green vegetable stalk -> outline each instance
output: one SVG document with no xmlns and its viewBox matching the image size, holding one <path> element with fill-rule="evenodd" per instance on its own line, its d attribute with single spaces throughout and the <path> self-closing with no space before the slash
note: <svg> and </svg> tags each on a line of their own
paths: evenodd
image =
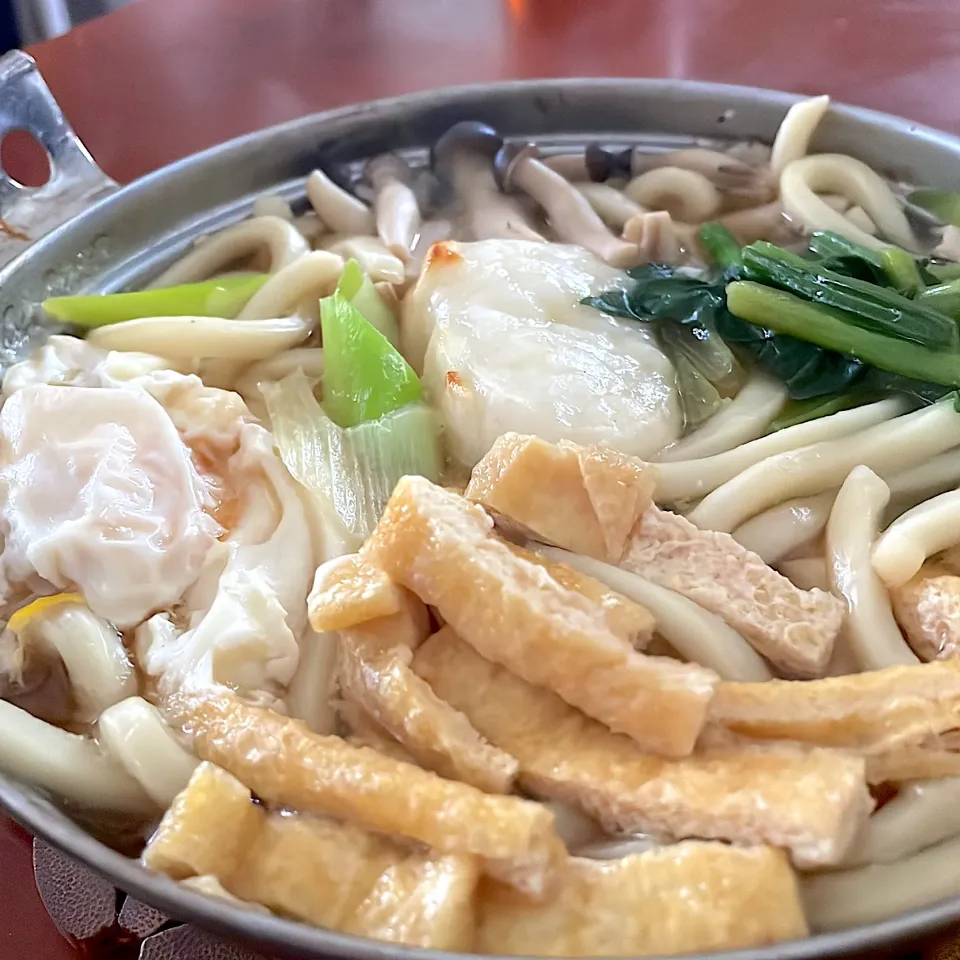
<svg viewBox="0 0 960 960">
<path fill-rule="evenodd" d="M 727 307 L 735 316 L 752 324 L 805 340 L 822 348 L 850 356 L 887 372 L 923 381 L 954 387 L 960 386 L 960 352 L 953 350 L 936 350 L 853 325 L 847 312 L 817 303 L 811 303 L 783 290 L 773 289 L 756 282 L 737 281 L 727 285 Z"/>
<path fill-rule="evenodd" d="M 269 277 L 266 273 L 224 277 L 210 281 L 134 292 L 102 295 L 56 297 L 45 300 L 42 305 L 46 312 L 57 319 L 75 326 L 91 329 L 125 321 L 149 317 L 172 316 L 201 316 L 234 318 Z"/>
<path fill-rule="evenodd" d="M 396 319 L 392 311 L 385 304 L 369 276 L 356 259 L 351 259 L 346 262 L 338 284 L 337 290 L 360 311 L 363 316 L 395 346 L 399 345 L 399 332 Z"/>
<path fill-rule="evenodd" d="M 338 426 L 346 428 L 381 417 L 421 398 L 422 392 L 421 382 L 402 356 L 381 332 L 374 327 L 353 304 L 336 291 L 332 296 L 320 300 L 321 328 L 324 351 L 323 403 L 327 414 Z"/>
<path fill-rule="evenodd" d="M 710 222 L 702 225 L 697 232 L 697 238 L 700 244 L 715 264 L 723 269 L 735 268 L 741 264 L 740 246 L 730 231 L 719 222 Z"/>
</svg>

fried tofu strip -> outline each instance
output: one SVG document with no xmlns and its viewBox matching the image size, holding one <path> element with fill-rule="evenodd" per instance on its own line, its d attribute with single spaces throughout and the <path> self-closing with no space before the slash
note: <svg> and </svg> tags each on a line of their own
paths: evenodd
<svg viewBox="0 0 960 960">
<path fill-rule="evenodd" d="M 275 912 L 318 926 L 340 929 L 350 920 L 384 871 L 403 861 L 408 853 L 394 843 L 349 824 L 310 815 L 272 813 L 263 817 L 262 827 L 251 841 L 242 862 L 230 874 L 218 877 L 225 888 L 239 899 L 263 904 Z"/>
<path fill-rule="evenodd" d="M 465 496 L 559 545 L 618 564 L 633 526 L 651 502 L 656 480 L 656 469 L 608 447 L 593 445 L 585 447 L 566 441 L 554 445 L 535 437 L 509 433 L 502 435 L 474 469 Z"/>
<path fill-rule="evenodd" d="M 758 652 L 780 668 L 800 677 L 823 676 L 842 626 L 845 609 L 840 599 L 818 589 L 804 591 L 763 562 L 761 558 L 736 542 L 730 534 L 700 530 L 684 517 L 650 506 L 635 527 L 620 565 L 684 596 L 723 619 L 747 640 Z"/>
<path fill-rule="evenodd" d="M 201 763 L 195 770 L 187 785 L 174 800 L 142 854 L 143 865 L 178 880 L 207 875 L 222 878 L 233 873 L 242 861 L 251 842 L 261 828 L 264 815 L 262 809 L 254 804 L 250 790 L 230 774 L 211 763 Z"/>
<path fill-rule="evenodd" d="M 373 720 L 401 743 L 419 763 L 446 778 L 463 781 L 489 793 L 510 793 L 518 763 L 506 753 L 485 741 L 464 715 L 439 698 L 409 667 L 410 649 L 403 645 L 392 645 L 390 616 L 341 632 L 338 671 L 341 696 L 361 706 Z"/>
<path fill-rule="evenodd" d="M 253 803 L 249 790 L 228 773 L 205 762 L 178 797 L 144 854 L 145 865 L 181 879 L 208 894 L 268 908 L 274 912 L 316 925 L 400 943 L 452 950 L 471 948 L 475 923 L 474 893 L 480 871 L 476 857 L 462 855 L 442 856 L 410 849 L 346 823 L 308 815 L 266 811 Z M 219 806 L 223 815 L 218 821 L 214 811 Z M 210 872 L 196 873 L 206 866 Z"/>
<path fill-rule="evenodd" d="M 440 857 L 413 853 L 403 862 L 390 867 L 382 874 L 343 929 L 347 932 L 376 939 L 448 951 L 470 951 L 473 946 L 475 927 L 475 894 L 480 872 L 476 858 L 459 855 Z"/>
<path fill-rule="evenodd" d="M 727 534 L 700 530 L 684 518 L 660 509 L 650 503 L 650 481 L 656 470 L 634 459 L 618 455 L 617 461 L 593 457 L 591 480 L 597 485 L 604 476 L 604 490 L 620 492 L 620 509 L 599 513 L 591 509 L 586 476 L 577 469 L 579 459 L 590 452 L 571 443 L 552 445 L 537 438 L 506 434 L 475 468 L 466 496 L 513 520 L 547 542 L 619 565 L 680 594 L 721 617 L 774 664 L 799 676 L 823 676 L 843 620 L 843 603 L 822 590 L 802 591 Z M 635 487 L 632 500 L 623 487 Z M 627 517 L 631 522 L 624 532 Z"/>
<path fill-rule="evenodd" d="M 580 592 L 589 600 L 597 603 L 605 613 L 606 626 L 613 634 L 637 649 L 645 649 L 653 638 L 655 619 L 646 607 L 612 590 L 598 580 L 575 569 L 567 564 L 553 561 L 546 557 L 512 544 L 507 544 L 512 552 L 520 558 L 543 567 L 551 577 L 563 588 Z"/>
<path fill-rule="evenodd" d="M 483 858 L 486 871 L 533 896 L 543 895 L 566 853 L 553 828 L 553 815 L 539 804 L 512 797 L 486 794 L 466 784 L 455 782 L 365 748 L 352 746 L 339 737 L 314 734 L 303 724 L 264 708 L 248 705 L 228 691 L 207 696 L 180 695 L 167 703 L 168 716 L 191 737 L 195 755 L 224 767 L 264 800 L 276 805 L 338 818 L 380 833 L 414 838 L 444 854 L 472 854 Z"/>
<path fill-rule="evenodd" d="M 317 632 L 342 630 L 364 622 L 400 613 L 404 607 L 404 590 L 396 584 L 382 571 L 359 554 L 352 554 L 331 559 L 317 568 L 311 592 L 308 597 L 308 612 L 311 625 Z"/>
<path fill-rule="evenodd" d="M 873 754 L 922 743 L 960 725 L 960 661 L 942 661 L 919 665 L 890 667 L 871 672 L 807 681 L 774 680 L 763 683 L 719 683 L 710 711 L 711 722 L 743 736 L 767 740 L 788 740 Z"/>
<path fill-rule="evenodd" d="M 795 878 L 782 851 L 763 847 L 737 848 L 715 843 L 688 842 L 613 861 L 570 860 L 559 894 L 544 904 L 525 903 L 510 890 L 491 883 L 482 885 L 476 951 L 483 954 L 577 957 L 668 955 L 742 949 L 803 937 L 808 933 Z"/>
<path fill-rule="evenodd" d="M 864 760 L 833 751 L 784 748 L 724 749 L 707 756 L 670 760 L 643 753 L 632 741 L 609 730 L 575 710 L 550 691 L 534 687 L 497 665 L 484 660 L 446 627 L 426 641 L 416 653 L 413 666 L 443 698 L 467 714 L 479 731 L 520 760 L 521 784 L 534 794 L 575 804 L 598 820 L 609 832 L 646 833 L 678 839 L 697 837 L 724 839 L 743 844 L 767 843 L 788 849 L 798 866 L 817 866 L 838 863 L 873 807 L 864 780 Z"/>
<path fill-rule="evenodd" d="M 908 642 L 918 657 L 925 661 L 960 658 L 960 577 L 950 573 L 945 567 L 926 563 L 918 575 L 903 585 L 889 590 L 895 616 Z"/>
<path fill-rule="evenodd" d="M 679 757 L 692 751 L 718 676 L 704 667 L 640 654 L 609 630 L 608 611 L 578 591 L 565 588 L 540 564 L 527 561 L 491 534 L 492 523 L 483 510 L 419 477 L 405 477 L 399 481 L 377 528 L 363 550 L 392 577 L 439 610 L 443 618 L 484 657 L 500 663 L 529 682 L 555 690 L 564 699 L 618 732 L 626 733 L 650 751 Z"/>
<path fill-rule="evenodd" d="M 905 746 L 866 756 L 866 770 L 868 782 L 872 784 L 942 778 L 960 776 L 960 753 L 931 745 L 929 746 Z"/>
</svg>

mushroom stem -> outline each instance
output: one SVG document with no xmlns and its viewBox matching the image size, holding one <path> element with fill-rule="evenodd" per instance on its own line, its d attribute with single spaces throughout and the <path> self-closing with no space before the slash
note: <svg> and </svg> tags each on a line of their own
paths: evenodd
<svg viewBox="0 0 960 960">
<path fill-rule="evenodd" d="M 416 196 L 410 185 L 411 172 L 407 164 L 399 158 L 388 154 L 374 159 L 367 164 L 366 173 L 374 192 L 374 213 L 377 232 L 384 245 L 403 262 L 408 262 L 421 224 L 421 214 Z"/>
<path fill-rule="evenodd" d="M 481 158 L 465 154 L 456 158 L 451 169 L 451 179 L 457 196 L 461 199 L 467 228 L 474 239 L 518 239 L 545 242 L 545 238 L 530 226 L 519 204 L 504 195 L 499 191 L 490 165 Z"/>
<path fill-rule="evenodd" d="M 561 240 L 581 245 L 612 266 L 625 267 L 638 262 L 639 251 L 636 245 L 623 240 L 611 233 L 583 195 L 571 184 L 536 158 L 536 148 L 529 144 L 514 154 L 513 147 L 498 155 L 498 163 L 505 165 L 503 180 L 506 187 L 513 186 L 528 194 L 546 211 L 551 225 Z"/>
<path fill-rule="evenodd" d="M 375 225 L 373 213 L 362 201 L 333 182 L 326 174 L 319 170 L 314 170 L 307 178 L 307 193 L 310 204 L 318 216 L 332 232 L 360 235 L 373 235 Z"/>
</svg>

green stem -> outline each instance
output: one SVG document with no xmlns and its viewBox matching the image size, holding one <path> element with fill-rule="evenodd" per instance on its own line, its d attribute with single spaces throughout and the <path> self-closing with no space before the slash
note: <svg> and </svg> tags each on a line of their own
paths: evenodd
<svg viewBox="0 0 960 960">
<path fill-rule="evenodd" d="M 716 265 L 724 269 L 737 266 L 741 263 L 740 246 L 727 228 L 718 222 L 709 222 L 702 225 L 697 232 L 698 241 Z"/>
<path fill-rule="evenodd" d="M 729 311 L 746 322 L 773 330 L 858 359 L 882 370 L 916 379 L 955 387 L 960 386 L 960 355 L 955 351 L 936 351 L 852 325 L 844 312 L 805 301 L 791 294 L 749 281 L 737 281 L 726 286 L 727 304 Z"/>
</svg>

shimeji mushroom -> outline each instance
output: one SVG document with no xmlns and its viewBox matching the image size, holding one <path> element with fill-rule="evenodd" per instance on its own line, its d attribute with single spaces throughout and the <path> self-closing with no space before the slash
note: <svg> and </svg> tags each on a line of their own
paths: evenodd
<svg viewBox="0 0 960 960">
<path fill-rule="evenodd" d="M 421 224 L 421 215 L 418 201 L 412 186 L 412 172 L 408 164 L 399 157 L 391 154 L 385 154 L 368 161 L 364 175 L 373 190 L 374 199 L 373 204 L 377 233 L 384 245 L 403 262 L 409 261 Z"/>
<path fill-rule="evenodd" d="M 313 210 L 331 232 L 352 235 L 372 235 L 375 231 L 375 222 L 373 212 L 358 198 L 338 185 L 318 168 L 308 176 L 306 185 L 308 198 Z"/>
<path fill-rule="evenodd" d="M 504 196 L 498 189 L 493 170 L 493 159 L 503 143 L 502 138 L 491 128 L 478 122 L 466 121 L 453 125 L 434 145 L 432 153 L 433 166 L 438 175 L 450 183 L 463 210 L 465 225 L 473 239 L 516 239 L 544 241 L 543 237 L 533 229 L 519 204 L 511 198 Z"/>
<path fill-rule="evenodd" d="M 507 144 L 500 148 L 495 159 L 495 168 L 504 191 L 518 189 L 528 194 L 544 209 L 555 232 L 562 241 L 579 244 L 613 266 L 622 267 L 638 263 L 639 255 L 636 245 L 623 240 L 611 233 L 587 200 L 573 185 L 539 160 L 536 146 L 532 144 Z"/>
</svg>

